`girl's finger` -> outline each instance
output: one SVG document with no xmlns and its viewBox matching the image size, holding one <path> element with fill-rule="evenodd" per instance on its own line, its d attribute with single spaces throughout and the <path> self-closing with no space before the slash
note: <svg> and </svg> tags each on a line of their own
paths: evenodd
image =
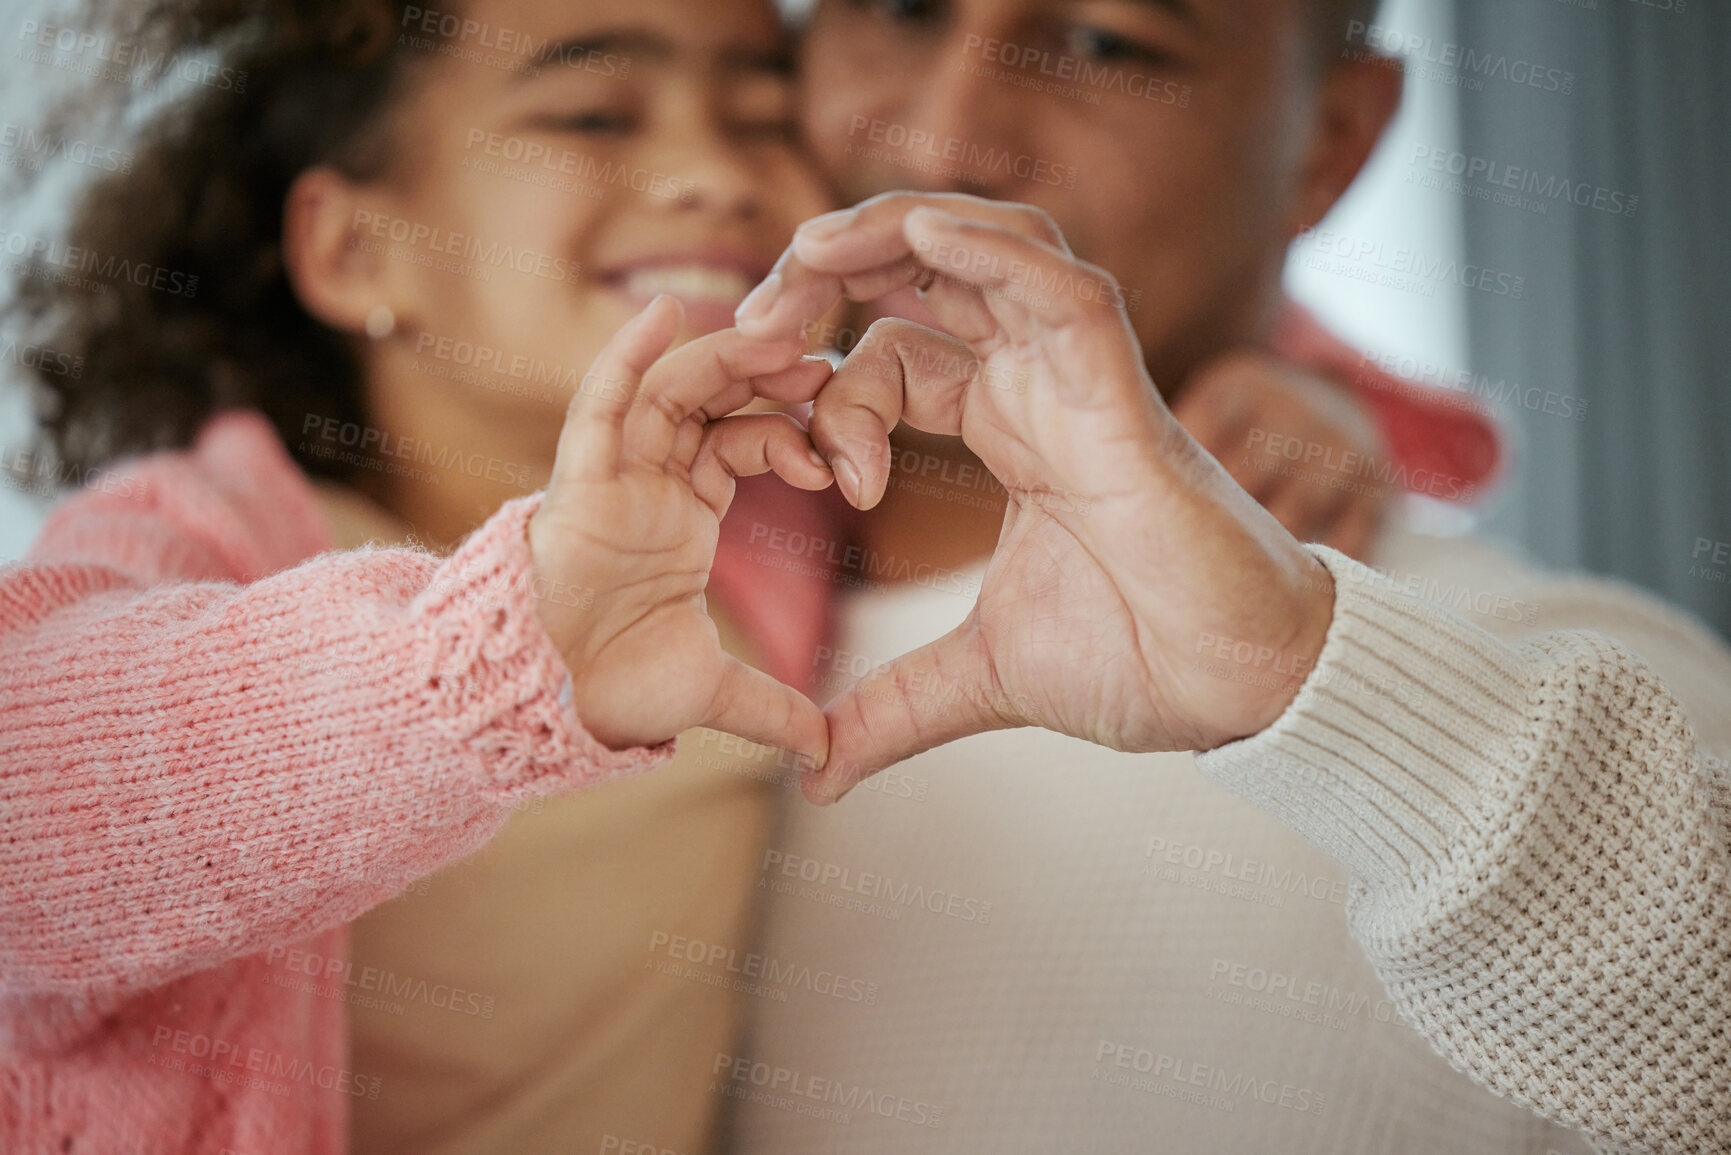
<svg viewBox="0 0 1731 1155">
<path fill-rule="evenodd" d="M 707 421 L 731 412 L 756 397 L 751 384 L 760 375 L 780 384 L 783 392 L 803 379 L 812 382 L 812 392 L 828 374 L 827 363 L 802 361 L 804 342 L 797 338 L 767 341 L 747 337 L 735 329 L 725 329 L 699 337 L 661 358 L 643 372 L 641 386 L 624 424 L 623 451 L 634 459 L 658 466 L 669 458 L 679 426 L 693 415 Z"/>
<path fill-rule="evenodd" d="M 643 378 L 674 340 L 683 321 L 683 309 L 676 297 L 657 295 L 638 315 L 622 326 L 593 362 L 570 403 L 556 456 L 554 478 L 566 475 L 590 477 L 611 476 L 619 462 L 627 419 Z"/>
<path fill-rule="evenodd" d="M 792 417 L 778 412 L 727 417 L 705 425 L 689 468 L 693 493 L 719 516 L 724 516 L 733 497 L 736 478 L 773 471 L 790 484 L 806 490 L 824 490 L 834 478 L 830 470 L 813 447 L 806 432 Z"/>
</svg>

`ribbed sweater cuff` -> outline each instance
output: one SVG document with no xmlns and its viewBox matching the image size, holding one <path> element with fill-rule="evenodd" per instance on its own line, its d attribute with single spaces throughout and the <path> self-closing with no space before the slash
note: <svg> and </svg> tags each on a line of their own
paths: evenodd
<svg viewBox="0 0 1731 1155">
<path fill-rule="evenodd" d="M 425 638 L 421 668 L 432 703 L 432 722 L 450 737 L 468 743 L 482 755 L 486 776 L 482 793 L 507 801 L 579 786 L 644 770 L 671 758 L 675 742 L 615 751 L 594 740 L 573 711 L 570 674 L 539 620 L 536 597 L 565 596 L 571 592 L 537 577 L 527 537 L 528 521 L 540 506 L 541 493 L 509 501 L 454 552 L 415 601 Z"/>
<path fill-rule="evenodd" d="M 1517 777 L 1533 758 L 1527 709 L 1533 676 L 1520 654 L 1488 633 L 1424 601 L 1344 555 L 1325 547 L 1309 547 L 1335 579 L 1335 613 L 1316 667 L 1282 717 L 1259 734 L 1198 756 L 1202 773 L 1277 817 L 1372 886 L 1418 885 L 1489 830 L 1513 805 Z"/>
</svg>

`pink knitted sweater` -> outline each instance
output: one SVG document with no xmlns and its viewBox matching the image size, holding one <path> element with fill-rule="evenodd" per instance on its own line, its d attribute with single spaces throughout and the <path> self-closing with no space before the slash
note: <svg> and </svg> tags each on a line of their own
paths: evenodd
<svg viewBox="0 0 1731 1155">
<path fill-rule="evenodd" d="M 331 1153 L 343 1150 L 349 1098 L 390 1093 L 373 1074 L 347 1068 L 346 1011 L 283 966 L 289 946 L 335 961 L 346 957 L 346 923 L 443 864 L 479 849 L 519 803 L 657 765 L 672 747 L 611 752 L 589 737 L 570 708 L 564 666 L 536 619 L 525 527 L 538 497 L 509 502 L 447 560 L 403 548 L 332 552 L 310 487 L 260 416 L 235 412 L 211 421 L 191 451 L 151 456 L 57 509 L 25 564 L 0 569 L 0 992 L 0 1152 Z M 722 597 L 750 590 L 746 623 L 786 678 L 823 628 L 828 586 L 741 565 L 742 550 L 725 532 L 713 583 Z M 796 490 L 742 485 L 739 500 L 756 520 L 820 528 L 824 518 Z"/>
</svg>

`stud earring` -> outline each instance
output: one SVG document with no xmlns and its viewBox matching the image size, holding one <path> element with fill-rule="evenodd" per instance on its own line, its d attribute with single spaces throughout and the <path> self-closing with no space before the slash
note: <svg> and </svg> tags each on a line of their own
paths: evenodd
<svg viewBox="0 0 1731 1155">
<path fill-rule="evenodd" d="M 381 303 L 374 306 L 367 315 L 365 322 L 365 331 L 370 339 L 381 340 L 391 335 L 395 328 L 396 320 L 393 312 L 388 305 Z"/>
</svg>

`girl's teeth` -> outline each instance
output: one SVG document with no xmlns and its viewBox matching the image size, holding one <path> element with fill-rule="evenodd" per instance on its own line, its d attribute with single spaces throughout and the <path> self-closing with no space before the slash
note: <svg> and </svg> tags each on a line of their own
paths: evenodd
<svg viewBox="0 0 1731 1155">
<path fill-rule="evenodd" d="M 624 284 L 628 292 L 636 296 L 651 297 L 659 293 L 666 293 L 690 301 L 734 306 L 744 298 L 752 287 L 750 280 L 741 272 L 704 266 L 666 267 L 638 270 L 631 273 Z"/>
</svg>

